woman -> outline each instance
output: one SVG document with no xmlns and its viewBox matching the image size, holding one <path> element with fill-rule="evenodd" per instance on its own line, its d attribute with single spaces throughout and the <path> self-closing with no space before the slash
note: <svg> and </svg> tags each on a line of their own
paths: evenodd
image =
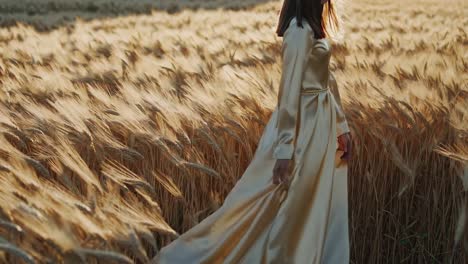
<svg viewBox="0 0 468 264">
<path fill-rule="evenodd" d="M 342 110 L 338 89 L 333 75 L 329 72 L 330 44 L 326 37 L 325 14 L 336 25 L 336 18 L 331 0 L 284 0 L 276 33 L 283 38 L 282 56 L 283 61 L 277 108 L 273 112 L 265 128 L 251 163 L 219 209 L 162 249 L 154 259 L 152 263 L 298 263 L 328 263 L 332 264 L 349 263 L 348 210 L 347 199 L 347 163 L 351 149 L 351 140 L 348 126 Z"/>
</svg>

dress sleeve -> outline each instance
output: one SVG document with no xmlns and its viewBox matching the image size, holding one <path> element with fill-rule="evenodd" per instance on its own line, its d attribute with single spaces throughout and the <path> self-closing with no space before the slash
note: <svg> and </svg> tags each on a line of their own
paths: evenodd
<svg viewBox="0 0 468 264">
<path fill-rule="evenodd" d="M 339 91 L 336 80 L 332 73 L 330 71 L 329 76 L 329 86 L 331 91 L 333 95 L 333 102 L 336 113 L 337 135 L 338 136 L 347 132 L 350 132 L 341 102 L 341 99 Z"/>
<path fill-rule="evenodd" d="M 307 53 L 309 49 L 310 42 L 308 38 L 312 36 L 312 32 L 305 26 L 301 28 L 292 23 L 284 33 L 282 51 L 282 74 L 278 94 L 278 102 L 277 106 L 278 116 L 276 124 L 278 132 L 273 156 L 277 159 L 292 159 L 294 149 L 293 140 L 295 140 L 297 117 L 299 109 L 300 90 L 302 85 L 303 74 L 307 60 Z"/>
</svg>

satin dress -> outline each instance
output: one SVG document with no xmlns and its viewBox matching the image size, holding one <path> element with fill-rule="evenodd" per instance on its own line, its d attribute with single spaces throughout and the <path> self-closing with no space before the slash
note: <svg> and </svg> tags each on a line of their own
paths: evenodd
<svg viewBox="0 0 468 264">
<path fill-rule="evenodd" d="M 282 74 L 278 96 L 278 104 L 265 127 L 252 161 L 226 198 L 220 208 L 159 251 L 152 263 L 166 264 L 205 263 L 270 263 L 287 264 L 326 263 L 332 264 L 349 263 L 348 205 L 347 190 L 347 161 L 339 159 L 344 152 L 338 149 L 337 135 L 350 131 L 342 108 L 336 81 L 329 70 L 331 47 L 328 39 L 316 39 L 309 24 L 303 19 L 303 27 L 299 27 L 294 17 L 283 35 L 282 56 Z M 276 185 L 272 183 L 272 174 L 276 159 L 292 159 L 289 182 Z"/>
</svg>

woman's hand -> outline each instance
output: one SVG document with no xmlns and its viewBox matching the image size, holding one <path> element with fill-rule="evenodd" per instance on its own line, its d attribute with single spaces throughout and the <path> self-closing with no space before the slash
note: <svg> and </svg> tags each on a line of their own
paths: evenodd
<svg viewBox="0 0 468 264">
<path fill-rule="evenodd" d="M 339 135 L 338 138 L 338 149 L 344 151 L 343 155 L 340 158 L 344 160 L 348 161 L 350 157 L 352 149 L 352 142 L 351 133 L 349 132 Z"/>
<path fill-rule="evenodd" d="M 289 159 L 277 159 L 273 171 L 273 183 L 275 184 L 284 183 L 288 181 L 289 174 L 289 168 L 291 160 Z"/>
</svg>

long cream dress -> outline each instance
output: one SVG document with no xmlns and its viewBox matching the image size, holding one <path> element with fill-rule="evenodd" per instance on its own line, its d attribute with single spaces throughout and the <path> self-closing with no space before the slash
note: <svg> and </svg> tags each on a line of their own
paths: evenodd
<svg viewBox="0 0 468 264">
<path fill-rule="evenodd" d="M 332 264 L 349 263 L 348 207 L 347 192 L 347 161 L 341 160 L 342 151 L 337 149 L 337 136 L 349 130 L 342 108 L 336 82 L 329 70 L 330 50 L 331 46 L 327 39 L 315 39 L 311 28 L 304 18 L 302 29 L 293 17 L 283 37 L 282 55 L 283 65 L 278 98 L 278 106 L 273 112 L 265 128 L 253 158 L 243 175 L 227 196 L 223 204 L 219 209 L 162 249 L 151 263 L 183 263 L 271 263 L 286 264 L 327 263 Z M 272 173 L 276 159 L 293 159 L 289 184 L 272 184 Z"/>
</svg>

